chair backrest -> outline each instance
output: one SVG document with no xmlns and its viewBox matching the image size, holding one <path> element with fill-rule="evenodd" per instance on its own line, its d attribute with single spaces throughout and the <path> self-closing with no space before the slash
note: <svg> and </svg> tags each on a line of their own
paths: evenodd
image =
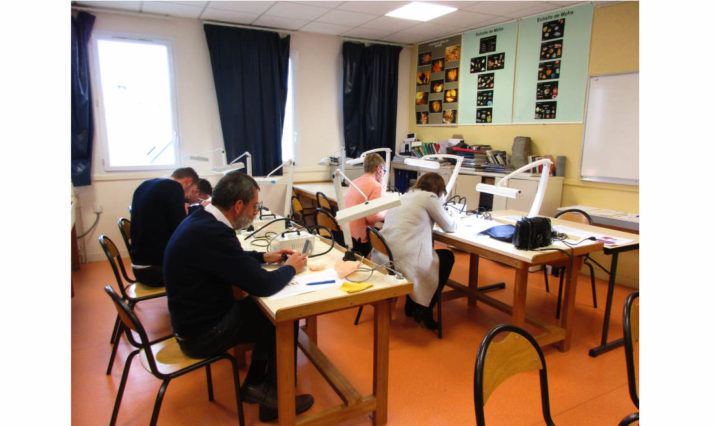
<svg viewBox="0 0 716 426">
<path fill-rule="evenodd" d="M 554 218 L 560 218 L 566 220 L 592 225 L 593 223 L 591 216 L 587 213 L 582 210 L 578 209 L 569 209 L 559 212 Z"/>
<path fill-rule="evenodd" d="M 130 232 L 131 222 L 128 218 L 121 217 L 117 222 L 118 227 L 121 235 L 124 241 L 126 247 L 131 258 L 131 234 Z"/>
<path fill-rule="evenodd" d="M 115 243 L 105 235 L 100 235 L 98 239 L 101 246 L 110 264 L 114 274 L 123 299 L 127 300 L 128 297 L 126 293 L 124 281 L 122 279 L 122 275 L 127 281 L 132 282 L 131 280 L 127 279 L 127 276 L 123 261 Z"/>
<path fill-rule="evenodd" d="M 623 322 L 624 344 L 626 359 L 628 381 L 630 396 L 635 406 L 639 408 L 638 387 L 638 382 L 636 379 L 635 355 L 634 357 L 635 346 L 639 340 L 639 291 L 629 294 L 625 302 L 623 312 Z"/>
<path fill-rule="evenodd" d="M 387 243 L 384 238 L 377 229 L 371 226 L 367 226 L 366 229 L 369 241 L 373 249 L 375 249 L 388 257 L 391 263 L 391 269 L 394 269 L 394 259 L 391 251 Z M 390 269 L 388 274 L 392 275 L 395 273 Z"/>
<path fill-rule="evenodd" d="M 319 235 L 323 235 L 321 229 L 324 228 L 329 230 L 335 242 L 341 246 L 345 247 L 346 246 L 341 228 L 331 213 L 319 207 L 315 209 L 316 217 L 316 223 Z"/>
<path fill-rule="evenodd" d="M 501 324 L 491 329 L 483 339 L 480 345 L 476 360 L 474 374 L 474 400 L 477 425 L 481 426 L 485 425 L 484 406 L 492 392 L 506 379 L 518 373 L 535 370 L 539 370 L 543 417 L 547 425 L 554 425 L 550 412 L 547 376 L 545 359 L 540 347 L 532 336 L 522 328 L 513 325 Z M 496 336 L 503 333 L 507 335 L 500 341 L 494 341 Z"/>
<path fill-rule="evenodd" d="M 162 375 L 158 369 L 151 349 L 151 345 L 145 329 L 137 316 L 129 306 L 113 289 L 110 285 L 106 285 L 104 290 L 110 297 L 117 311 L 119 317 L 125 327 L 124 329 L 128 340 L 132 346 L 143 349 L 147 359 L 151 372 L 155 375 L 161 377 Z M 132 333 L 133 331 L 139 338 L 138 342 Z"/>
<path fill-rule="evenodd" d="M 333 215 L 335 214 L 335 210 L 334 208 L 325 194 L 320 191 L 316 193 L 316 197 L 317 203 L 319 208 L 323 209 L 329 212 Z"/>
</svg>

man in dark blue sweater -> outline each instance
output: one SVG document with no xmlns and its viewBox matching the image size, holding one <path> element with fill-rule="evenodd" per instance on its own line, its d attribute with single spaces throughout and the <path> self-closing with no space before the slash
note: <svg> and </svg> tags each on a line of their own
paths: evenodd
<svg viewBox="0 0 716 426">
<path fill-rule="evenodd" d="M 241 391 L 243 402 L 260 404 L 259 417 L 262 422 L 277 418 L 275 328 L 251 297 L 235 300 L 233 294 L 233 285 L 252 295 L 263 297 L 272 295 L 282 289 L 294 276 L 306 267 L 307 256 L 287 249 L 266 253 L 243 250 L 235 231 L 249 226 L 257 214 L 259 186 L 254 179 L 240 172 L 226 174 L 216 185 L 211 204 L 194 212 L 181 223 L 171 237 L 165 251 L 163 268 L 172 327 L 183 352 L 192 357 L 200 358 L 215 355 L 240 343 L 253 342 L 252 361 Z M 298 413 L 308 410 L 313 404 L 312 395 L 297 395 L 296 408 Z M 272 272 L 261 268 L 262 263 L 279 263 L 286 257 L 284 265 Z"/>
<path fill-rule="evenodd" d="M 170 179 L 160 178 L 147 180 L 140 184 L 133 194 L 131 209 L 131 219 L 130 234 L 131 240 L 130 255 L 133 271 L 136 279 L 142 283 L 151 286 L 164 286 L 164 281 L 162 275 L 162 264 L 165 248 L 172 234 L 182 220 L 186 217 L 187 213 L 184 200 L 196 185 L 199 179 L 197 173 L 191 168 L 179 168 L 173 172 Z"/>
</svg>

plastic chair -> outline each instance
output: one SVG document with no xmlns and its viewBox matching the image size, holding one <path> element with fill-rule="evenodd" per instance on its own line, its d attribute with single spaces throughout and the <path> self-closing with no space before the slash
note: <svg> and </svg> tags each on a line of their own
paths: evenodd
<svg viewBox="0 0 716 426">
<path fill-rule="evenodd" d="M 366 229 L 368 238 L 373 248 L 388 256 L 392 269 L 394 264 L 393 261 L 394 259 L 391 251 L 387 243 L 384 238 L 377 229 L 367 225 Z M 361 305 L 357 313 L 356 317 L 354 321 L 354 325 L 358 324 L 362 313 L 363 305 Z M 392 270 L 388 270 L 388 274 L 392 275 L 396 274 Z"/>
<path fill-rule="evenodd" d="M 316 193 L 316 200 L 319 208 L 321 208 L 331 213 L 332 216 L 335 216 L 336 212 L 336 210 L 329 200 L 325 194 L 320 191 Z"/>
<path fill-rule="evenodd" d="M 568 209 L 558 213 L 554 218 L 560 218 L 571 221 L 581 223 L 592 225 L 593 223 L 591 217 L 585 212 L 579 209 Z M 584 264 L 589 268 L 590 272 L 592 295 L 594 308 L 597 308 L 597 301 L 595 280 L 594 269 L 593 265 L 596 265 L 608 274 L 610 273 L 606 269 L 587 254 L 584 258 Z M 556 318 L 560 318 L 561 308 L 561 303 L 564 280 L 565 267 L 559 266 L 557 267 L 552 267 L 557 269 L 560 281 L 559 282 L 559 286 L 557 303 Z M 549 280 L 546 267 L 544 270 L 545 286 L 547 292 L 549 292 Z"/>
<path fill-rule="evenodd" d="M 627 373 L 630 397 L 637 409 L 639 408 L 639 401 L 637 385 L 636 374 L 634 351 L 635 344 L 639 342 L 639 291 L 629 294 L 625 302 L 623 312 L 623 335 L 627 369 Z M 639 420 L 639 414 L 638 411 L 625 417 L 618 425 L 625 426 Z"/>
<path fill-rule="evenodd" d="M 546 424 L 554 426 L 550 411 L 546 363 L 541 349 L 534 338 L 525 330 L 514 325 L 500 324 L 489 331 L 480 344 L 476 360 L 474 374 L 474 403 L 477 425 L 485 426 L 484 406 L 492 393 L 500 384 L 513 375 L 527 371 L 538 370 L 539 372 L 543 417 Z M 500 341 L 495 341 L 495 336 L 505 332 L 505 338 Z"/>
<path fill-rule="evenodd" d="M 341 246 L 346 247 L 342 230 L 337 222 L 334 217 L 332 213 L 322 208 L 315 208 L 315 214 L 316 224 L 318 227 L 325 228 L 329 230 L 335 242 Z"/>
<path fill-rule="evenodd" d="M 139 302 L 165 296 L 166 292 L 165 287 L 152 287 L 128 278 L 123 261 L 115 243 L 105 235 L 100 235 L 98 239 L 101 246 L 112 268 L 123 301 L 125 301 L 131 309 Z M 106 374 L 110 375 L 117 349 L 117 343 L 119 340 L 123 327 L 119 316 L 116 317 L 110 342 L 113 346 Z M 122 277 L 131 284 L 125 285 Z"/>
<path fill-rule="evenodd" d="M 136 349 L 129 354 L 123 372 L 113 410 L 110 425 L 115 425 L 132 361 L 139 354 L 142 365 L 147 371 L 162 381 L 155 402 L 150 425 L 156 425 L 164 395 L 170 380 L 174 378 L 203 367 L 207 368 L 206 373 L 209 402 L 214 400 L 210 364 L 223 359 L 229 360 L 232 365 L 236 402 L 238 410 L 239 425 L 244 425 L 243 409 L 240 396 L 240 383 L 236 361 L 232 356 L 225 352 L 209 358 L 196 359 L 186 356 L 181 350 L 174 336 L 170 335 L 152 342 L 149 342 L 145 329 L 131 307 L 108 285 L 104 288 L 114 304 L 121 319 L 127 340 Z M 138 342 L 132 332 L 139 336 Z"/>
</svg>

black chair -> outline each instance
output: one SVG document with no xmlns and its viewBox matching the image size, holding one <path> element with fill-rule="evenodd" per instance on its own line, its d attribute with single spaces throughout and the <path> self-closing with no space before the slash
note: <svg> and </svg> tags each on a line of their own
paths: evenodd
<svg viewBox="0 0 716 426">
<path fill-rule="evenodd" d="M 373 248 L 379 251 L 388 257 L 391 265 L 390 264 L 391 269 L 394 269 L 394 259 L 391 251 L 387 243 L 384 238 L 377 229 L 367 225 L 366 229 L 368 238 L 370 243 Z M 358 324 L 363 310 L 363 306 L 360 306 L 354 321 L 354 325 Z M 392 270 L 388 270 L 388 275 L 393 275 L 396 273 Z"/>
<path fill-rule="evenodd" d="M 337 244 L 343 247 L 346 247 L 342 230 L 331 212 L 319 207 L 315 209 L 315 216 L 316 224 L 319 229 L 322 228 L 328 229 L 330 232 L 332 237 Z M 320 236 L 320 230 L 318 233 Z"/>
<path fill-rule="evenodd" d="M 131 232 L 130 234 L 131 226 L 131 222 L 128 218 L 121 217 L 117 222 L 118 227 L 128 253 L 129 253 L 131 259 Z M 134 282 L 134 280 L 129 279 L 125 274 L 125 279 L 130 282 Z"/>
<path fill-rule="evenodd" d="M 479 347 L 474 370 L 474 404 L 477 426 L 485 426 L 484 407 L 491 394 L 502 382 L 518 373 L 535 370 L 539 371 L 543 418 L 547 425 L 554 425 L 550 412 L 547 373 L 546 365 L 543 353 L 537 342 L 526 330 L 513 325 L 501 324 L 492 328 L 483 339 Z M 505 338 L 500 341 L 493 341 L 500 334 L 506 334 Z"/>
<path fill-rule="evenodd" d="M 626 360 L 628 381 L 630 397 L 637 409 L 639 408 L 639 401 L 636 376 L 634 349 L 639 340 L 639 291 L 629 294 L 625 302 L 623 312 L 623 335 Z M 639 420 L 639 414 L 638 411 L 625 417 L 618 425 L 625 426 Z"/>
<path fill-rule="evenodd" d="M 316 193 L 316 199 L 318 207 L 327 211 L 331 213 L 332 217 L 336 215 L 336 211 L 335 207 L 331 204 L 329 200 L 325 194 L 320 191 Z"/>
<path fill-rule="evenodd" d="M 243 409 L 240 396 L 240 383 L 236 361 L 232 356 L 225 352 L 209 358 L 199 359 L 190 358 L 182 352 L 173 334 L 150 342 L 143 326 L 131 308 L 108 284 L 104 289 L 110 297 L 122 322 L 126 338 L 136 349 L 130 353 L 126 361 L 113 410 L 110 425 L 115 425 L 132 361 L 139 353 L 141 363 L 146 370 L 162 381 L 155 402 L 150 425 L 156 425 L 164 395 L 170 380 L 177 377 L 205 366 L 209 401 L 214 401 L 210 364 L 225 358 L 231 362 L 234 382 L 239 424 L 244 425 Z M 135 339 L 133 332 L 139 337 L 139 342 Z"/>
<path fill-rule="evenodd" d="M 165 287 L 152 287 L 128 278 L 123 261 L 115 243 L 105 235 L 100 235 L 98 239 L 101 246 L 111 266 L 123 301 L 127 303 L 129 307 L 133 309 L 135 305 L 139 302 L 165 296 L 166 292 Z M 122 323 L 119 316 L 116 317 L 110 342 L 113 346 L 106 374 L 110 375 L 114 359 L 116 355 L 117 346 L 123 327 Z M 125 284 L 123 277 L 129 283 Z"/>
<path fill-rule="evenodd" d="M 554 218 L 561 218 L 570 221 L 592 225 L 593 223 L 591 216 L 579 209 L 567 209 L 558 213 Z M 584 258 L 584 265 L 588 267 L 590 271 L 590 275 L 593 303 L 594 308 L 597 308 L 597 301 L 594 268 L 594 264 L 608 274 L 610 272 L 587 254 Z M 557 303 L 556 318 L 559 318 L 561 314 L 561 302 L 563 290 L 564 276 L 566 268 L 562 266 L 553 267 L 559 277 L 559 286 Z M 546 266 L 544 270 L 545 285 L 546 291 L 549 292 L 549 280 Z"/>
</svg>

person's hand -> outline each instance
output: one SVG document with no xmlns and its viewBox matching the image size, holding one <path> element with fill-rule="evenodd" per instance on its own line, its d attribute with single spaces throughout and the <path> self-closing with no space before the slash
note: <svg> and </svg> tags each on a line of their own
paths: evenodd
<svg viewBox="0 0 716 426">
<path fill-rule="evenodd" d="M 288 249 L 281 249 L 274 252 L 265 253 L 263 257 L 265 263 L 278 263 L 283 261 L 291 255 L 298 252 Z"/>
<path fill-rule="evenodd" d="M 289 256 L 285 263 L 287 265 L 293 266 L 296 271 L 296 274 L 302 272 L 305 268 L 307 264 L 307 255 L 298 253 L 299 252 L 295 252 Z"/>
</svg>

